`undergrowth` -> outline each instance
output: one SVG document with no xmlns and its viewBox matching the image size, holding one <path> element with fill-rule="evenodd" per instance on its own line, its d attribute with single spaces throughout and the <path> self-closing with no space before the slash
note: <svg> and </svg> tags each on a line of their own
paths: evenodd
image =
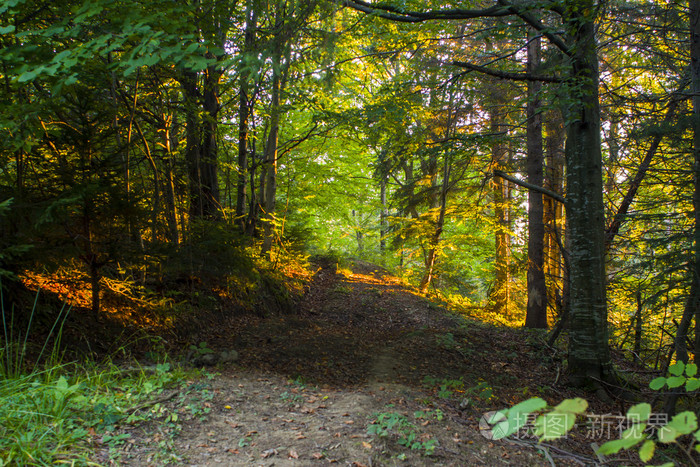
<svg viewBox="0 0 700 467">
<path fill-rule="evenodd" d="M 149 368 L 140 367 L 124 369 L 110 363 L 63 363 L 60 348 L 60 337 L 65 319 L 71 309 L 62 310 L 34 362 L 27 362 L 27 356 L 37 354 L 28 352 L 30 328 L 37 310 L 35 301 L 25 333 L 13 334 L 14 310 L 6 312 L 4 305 L 0 305 L 4 339 L 0 351 L 0 441 L 0 465 L 47 465 L 59 463 L 97 465 L 93 454 L 101 444 L 111 449 L 113 444 L 124 441 L 113 434 L 120 423 L 135 424 L 156 417 L 151 409 L 166 388 L 182 384 L 187 375 L 164 362 Z M 3 300 L 0 285 L 0 304 Z"/>
</svg>

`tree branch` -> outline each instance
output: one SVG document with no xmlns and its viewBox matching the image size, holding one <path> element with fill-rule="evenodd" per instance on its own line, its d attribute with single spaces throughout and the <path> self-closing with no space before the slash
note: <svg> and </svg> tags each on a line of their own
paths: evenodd
<svg viewBox="0 0 700 467">
<path fill-rule="evenodd" d="M 343 3 L 346 6 L 362 12 L 375 15 L 392 21 L 414 23 L 432 20 L 453 20 L 470 19 L 486 17 L 495 17 L 512 16 L 513 14 L 508 7 L 497 5 L 488 8 L 475 10 L 465 9 L 457 9 L 435 10 L 424 12 L 404 10 L 389 4 L 374 4 L 361 0 L 344 0 Z"/>
<path fill-rule="evenodd" d="M 534 81 L 554 83 L 561 83 L 562 79 L 553 76 L 535 75 L 524 73 L 519 73 L 496 70 L 466 62 L 454 61 L 451 64 L 458 67 L 468 69 L 466 70 L 474 71 L 498 78 L 515 81 Z"/>
<path fill-rule="evenodd" d="M 547 196 L 563 204 L 566 204 L 566 199 L 561 195 L 555 192 L 543 187 L 539 186 L 520 180 L 505 173 L 499 170 L 494 170 L 492 175 L 497 176 L 523 187 L 534 190 Z"/>
<path fill-rule="evenodd" d="M 653 159 L 665 134 L 659 131 L 654 137 L 634 178 L 630 183 L 628 190 L 621 203 L 610 224 L 606 229 L 605 234 L 605 251 L 609 249 L 620 228 L 626 217 L 630 207 Z M 678 106 L 681 101 L 687 98 L 682 93 L 686 86 L 684 82 L 680 89 L 673 93 L 665 114 L 663 121 L 664 126 L 671 124 L 675 117 L 675 113 Z"/>
<path fill-rule="evenodd" d="M 526 11 L 517 6 L 514 5 L 505 0 L 498 0 L 498 3 L 514 15 L 520 18 L 529 25 L 544 36 L 563 53 L 568 56 L 572 55 L 571 49 L 561 37 L 551 32 L 551 28 L 548 28 Z"/>
<path fill-rule="evenodd" d="M 406 10 L 390 4 L 382 3 L 375 4 L 362 0 L 343 0 L 343 5 L 365 13 L 374 15 L 389 20 L 398 22 L 415 23 L 433 20 L 459 20 L 492 17 L 516 16 L 541 33 L 554 45 L 567 55 L 571 55 L 571 50 L 562 38 L 553 33 L 544 25 L 526 11 L 504 0 L 498 0 L 498 4 L 487 8 L 479 9 L 459 9 L 431 10 L 423 12 Z M 552 11 L 557 11 L 556 7 L 553 5 Z"/>
</svg>

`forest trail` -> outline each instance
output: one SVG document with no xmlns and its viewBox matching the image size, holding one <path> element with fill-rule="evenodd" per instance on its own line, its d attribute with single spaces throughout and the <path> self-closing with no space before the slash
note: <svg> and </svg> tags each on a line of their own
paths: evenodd
<svg viewBox="0 0 700 467">
<path fill-rule="evenodd" d="M 296 314 L 262 318 L 243 316 L 224 323 L 210 345 L 214 348 L 235 348 L 241 353 L 239 362 L 219 367 L 215 376 L 193 384 L 193 389 L 167 403 L 179 405 L 183 418 L 176 432 L 162 426 L 133 429 L 123 451 L 110 454 L 118 465 L 267 466 L 297 466 L 334 464 L 347 466 L 422 465 L 463 466 L 470 465 L 551 465 L 551 461 L 532 447 L 488 440 L 479 432 L 479 421 L 485 411 L 506 407 L 533 394 L 522 394 L 549 370 L 521 351 L 523 336 L 514 339 L 514 331 L 456 317 L 401 285 L 398 280 L 370 263 L 354 262 L 350 270 L 337 271 L 334 264 L 322 261 Z M 385 436 L 368 433 L 369 426 L 389 428 Z M 199 411 L 184 410 L 188 407 L 200 407 Z M 412 449 L 405 446 L 410 438 Z"/>
</svg>

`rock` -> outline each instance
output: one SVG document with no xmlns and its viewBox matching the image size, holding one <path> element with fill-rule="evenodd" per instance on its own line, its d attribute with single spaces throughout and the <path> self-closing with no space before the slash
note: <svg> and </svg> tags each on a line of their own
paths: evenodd
<svg viewBox="0 0 700 467">
<path fill-rule="evenodd" d="M 236 361 L 240 358 L 238 352 L 232 349 L 232 350 L 225 351 L 221 351 L 219 361 L 222 363 L 227 363 Z"/>
</svg>

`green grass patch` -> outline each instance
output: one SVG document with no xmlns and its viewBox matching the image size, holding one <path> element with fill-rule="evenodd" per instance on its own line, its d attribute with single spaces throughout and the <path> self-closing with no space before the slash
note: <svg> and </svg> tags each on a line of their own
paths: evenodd
<svg viewBox="0 0 700 467">
<path fill-rule="evenodd" d="M 48 346 L 50 335 L 33 363 L 27 362 L 27 348 L 31 344 L 30 329 L 36 309 L 32 310 L 25 334 L 13 335 L 11 326 L 14 313 L 7 313 L 1 306 L 4 339 L 0 350 L 0 465 L 52 465 L 58 463 L 88 465 L 95 465 L 95 448 L 100 445 L 110 449 L 125 441 L 123 435 L 118 433 L 117 427 L 124 423 L 134 424 L 161 417 L 160 413 L 151 409 L 169 388 L 182 385 L 188 375 L 164 362 L 153 367 L 124 369 L 109 363 L 99 365 L 92 363 L 62 363 L 59 350 L 61 328 L 69 310 L 62 310 L 51 333 L 55 335 L 53 346 Z"/>
</svg>

